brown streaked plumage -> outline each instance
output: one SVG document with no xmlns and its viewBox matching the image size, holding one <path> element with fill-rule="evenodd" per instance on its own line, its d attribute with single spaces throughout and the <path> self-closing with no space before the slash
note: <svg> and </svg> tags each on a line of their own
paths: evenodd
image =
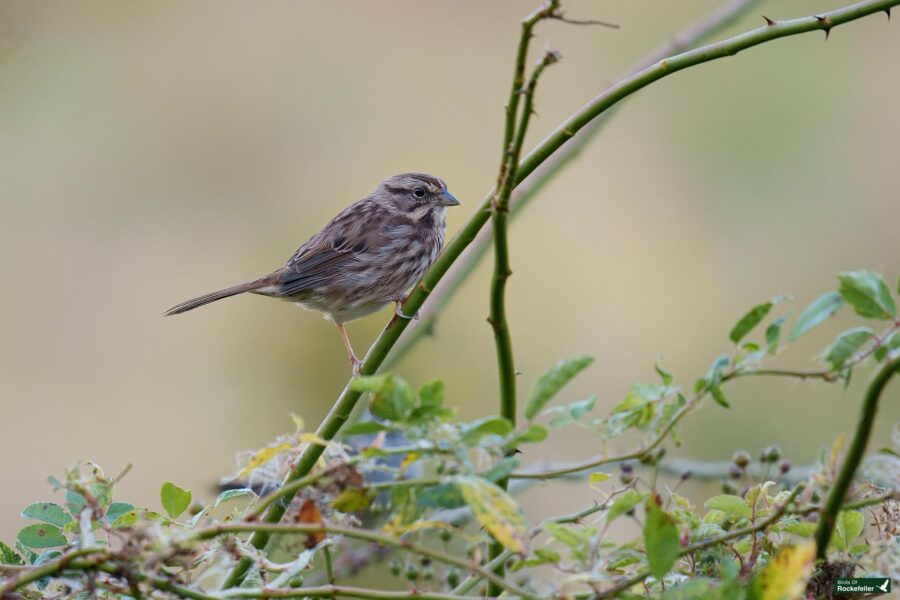
<svg viewBox="0 0 900 600">
<path fill-rule="evenodd" d="M 349 356 L 354 373 L 358 374 L 361 361 L 355 356 L 343 324 L 376 311 L 393 302 L 397 302 L 397 315 L 404 317 L 398 309 L 405 293 L 424 273 L 438 255 L 444 239 L 446 207 L 460 204 L 447 190 L 446 184 L 439 178 L 423 173 L 406 173 L 387 178 L 368 196 L 346 208 L 299 248 L 283 267 L 266 276 L 197 297 L 172 307 L 165 315 L 179 314 L 221 299 L 247 292 L 268 296 L 296 303 L 304 308 L 322 313 L 337 324 Z"/>
</svg>

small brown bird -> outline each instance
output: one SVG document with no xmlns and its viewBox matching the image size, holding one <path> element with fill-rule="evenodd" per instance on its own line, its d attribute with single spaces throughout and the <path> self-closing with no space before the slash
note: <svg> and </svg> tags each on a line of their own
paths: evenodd
<svg viewBox="0 0 900 600">
<path fill-rule="evenodd" d="M 405 293 L 424 273 L 437 257 L 444 240 L 446 207 L 461 204 L 448 190 L 443 180 L 425 173 L 406 173 L 387 178 L 371 194 L 342 211 L 297 250 L 284 266 L 268 275 L 192 299 L 172 307 L 165 315 L 179 314 L 218 300 L 246 292 L 268 296 L 296 303 L 303 308 L 319 312 L 337 325 L 354 371 L 358 376 L 361 362 L 354 353 L 344 326 L 348 322 L 379 310 L 394 301 L 397 317 L 408 318 L 400 309 Z"/>
</svg>

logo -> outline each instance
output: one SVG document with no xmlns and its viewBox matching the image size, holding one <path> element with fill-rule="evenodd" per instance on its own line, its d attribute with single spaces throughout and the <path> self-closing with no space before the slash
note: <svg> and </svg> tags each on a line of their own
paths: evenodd
<svg viewBox="0 0 900 600">
<path fill-rule="evenodd" d="M 835 595 L 844 594 L 859 594 L 859 593 L 880 595 L 891 592 L 892 586 L 892 581 L 890 578 L 878 577 L 870 577 L 866 578 L 839 578 L 835 580 L 833 591 Z"/>
</svg>

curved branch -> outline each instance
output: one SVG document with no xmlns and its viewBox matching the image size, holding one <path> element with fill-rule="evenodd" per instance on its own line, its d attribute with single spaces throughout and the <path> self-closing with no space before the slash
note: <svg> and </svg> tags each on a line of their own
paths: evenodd
<svg viewBox="0 0 900 600">
<path fill-rule="evenodd" d="M 468 278 L 486 254 L 492 237 L 492 230 L 487 228 L 480 232 L 474 241 L 453 265 L 431 294 L 428 305 L 420 310 L 420 318 L 406 330 L 383 365 L 384 369 L 390 369 L 416 344 L 424 337 L 433 333 L 437 316 L 455 295 L 462 282 Z M 632 76 L 651 65 L 669 56 L 689 49 L 737 20 L 762 0 L 731 0 L 691 26 L 677 33 L 667 42 L 659 46 L 625 73 L 620 79 Z M 531 176 L 517 186 L 510 202 L 511 218 L 515 218 L 557 173 L 579 156 L 584 147 L 599 133 L 612 115 L 612 111 L 607 111 L 578 133 L 576 137 L 557 151 Z"/>
<path fill-rule="evenodd" d="M 815 536 L 817 547 L 817 558 L 825 560 L 829 542 L 845 497 L 861 462 L 872 431 L 880 397 L 889 380 L 900 370 L 900 356 L 886 364 L 879 370 L 866 392 L 856 430 L 840 471 L 828 496 L 822 510 Z"/>
<path fill-rule="evenodd" d="M 774 23 L 720 42 L 695 49 L 662 60 L 613 86 L 586 104 L 547 137 L 523 159 L 516 174 L 515 186 L 522 181 L 594 119 L 624 99 L 650 84 L 686 68 L 734 55 L 741 51 L 776 39 L 819 30 L 827 30 L 900 4 L 900 0 L 868 0 L 821 15 Z M 496 192 L 492 191 L 481 203 L 474 214 L 451 241 L 411 293 L 402 308 L 406 314 L 415 314 L 450 267 L 473 240 L 490 217 L 490 203 Z M 393 319 L 385 328 L 369 349 L 361 367 L 361 374 L 368 375 L 376 373 L 408 324 L 407 319 Z M 350 416 L 362 393 L 350 389 L 348 383 L 317 430 L 317 435 L 326 440 L 333 439 Z M 301 455 L 285 482 L 289 483 L 308 475 L 324 451 L 324 446 L 312 444 Z M 242 559 L 223 582 L 224 587 L 233 587 L 242 581 L 251 564 L 249 559 Z M 268 523 L 279 522 L 289 502 L 283 499 L 270 507 L 263 519 Z M 255 532 L 250 541 L 255 548 L 263 548 L 269 539 L 268 532 Z"/>
</svg>

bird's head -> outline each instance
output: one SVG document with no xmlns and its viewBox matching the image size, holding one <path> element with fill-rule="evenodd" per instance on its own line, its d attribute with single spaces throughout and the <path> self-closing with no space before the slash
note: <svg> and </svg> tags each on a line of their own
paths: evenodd
<svg viewBox="0 0 900 600">
<path fill-rule="evenodd" d="M 381 183 L 375 194 L 378 199 L 387 204 L 392 211 L 399 212 L 417 221 L 425 217 L 429 217 L 437 212 L 443 213 L 447 207 L 461 204 L 447 189 L 446 183 L 442 180 L 429 174 L 419 173 L 405 173 L 390 177 Z"/>
</svg>

